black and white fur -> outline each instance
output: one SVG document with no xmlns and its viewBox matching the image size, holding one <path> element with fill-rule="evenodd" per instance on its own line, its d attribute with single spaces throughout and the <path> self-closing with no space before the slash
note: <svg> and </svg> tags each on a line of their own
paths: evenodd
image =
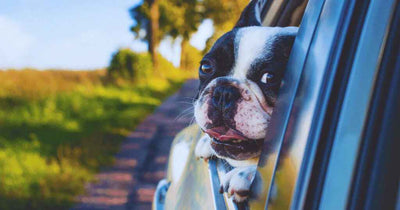
<svg viewBox="0 0 400 210">
<path fill-rule="evenodd" d="M 234 197 L 234 201 L 241 202 L 247 199 L 252 181 L 256 175 L 256 167 L 264 139 L 268 130 L 268 124 L 270 119 L 287 62 L 297 31 L 297 27 L 262 27 L 260 22 L 257 1 L 253 0 L 245 9 L 235 27 L 218 39 L 210 51 L 203 57 L 199 71 L 200 84 L 198 97 L 194 104 L 196 122 L 201 128 L 207 134 L 198 141 L 195 151 L 195 156 L 206 159 L 214 156 L 224 159 L 235 168 L 223 177 L 221 189 Z"/>
</svg>

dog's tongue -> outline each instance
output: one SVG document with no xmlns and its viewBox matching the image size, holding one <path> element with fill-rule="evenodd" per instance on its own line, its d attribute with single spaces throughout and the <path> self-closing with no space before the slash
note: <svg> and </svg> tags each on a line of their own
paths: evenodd
<svg viewBox="0 0 400 210">
<path fill-rule="evenodd" d="M 215 138 L 221 141 L 234 139 L 239 140 L 246 140 L 246 138 L 239 132 L 233 129 L 220 126 L 222 127 L 216 127 L 209 129 L 205 130 L 206 133 Z"/>
</svg>

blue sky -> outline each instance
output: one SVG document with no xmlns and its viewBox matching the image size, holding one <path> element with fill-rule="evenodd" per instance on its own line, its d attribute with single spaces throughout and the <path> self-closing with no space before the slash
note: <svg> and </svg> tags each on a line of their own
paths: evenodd
<svg viewBox="0 0 400 210">
<path fill-rule="evenodd" d="M 90 69 L 107 67 L 112 53 L 122 47 L 129 47 L 137 51 L 142 51 L 146 49 L 146 44 L 133 39 L 133 35 L 128 28 L 134 23 L 128 12 L 129 8 L 141 1 L 139 0 L 1 0 L 0 5 L 0 69 L 32 67 L 42 69 L 52 68 L 75 69 Z M 166 57 L 175 63 L 179 63 L 179 39 L 173 43 L 171 39 L 166 39 L 160 45 L 159 51 Z M 205 40 L 212 34 L 212 21 L 206 21 L 201 26 L 199 32 L 192 37 L 191 44 L 198 48 L 203 48 Z"/>
</svg>

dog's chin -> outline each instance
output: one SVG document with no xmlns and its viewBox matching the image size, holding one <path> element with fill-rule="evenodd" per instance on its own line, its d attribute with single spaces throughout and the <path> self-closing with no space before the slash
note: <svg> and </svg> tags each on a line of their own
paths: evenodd
<svg viewBox="0 0 400 210">
<path fill-rule="evenodd" d="M 215 138 L 212 138 L 211 145 L 211 146 L 218 156 L 225 158 L 229 158 L 235 160 L 246 160 L 258 157 L 260 155 L 263 142 L 264 139 L 251 139 L 241 140 L 235 139 L 223 140 L 219 140 Z"/>
</svg>

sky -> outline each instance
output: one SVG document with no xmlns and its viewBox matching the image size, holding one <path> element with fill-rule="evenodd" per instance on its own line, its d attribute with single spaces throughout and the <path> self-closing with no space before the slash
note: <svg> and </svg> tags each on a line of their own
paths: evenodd
<svg viewBox="0 0 400 210">
<path fill-rule="evenodd" d="M 119 48 L 128 47 L 136 51 L 145 51 L 147 47 L 146 43 L 136 40 L 128 28 L 134 23 L 129 14 L 128 9 L 141 2 L 139 0 L 0 0 L 0 69 L 29 67 L 41 69 L 57 68 L 62 69 L 93 69 L 106 67 L 109 63 L 112 54 Z M 177 65 L 179 63 L 180 39 L 174 40 L 168 37 L 160 43 L 159 50 L 162 55 Z M 204 49 L 206 40 L 213 33 L 211 20 L 206 20 L 201 24 L 197 33 L 192 36 L 190 43 L 198 49 Z"/>
</svg>

